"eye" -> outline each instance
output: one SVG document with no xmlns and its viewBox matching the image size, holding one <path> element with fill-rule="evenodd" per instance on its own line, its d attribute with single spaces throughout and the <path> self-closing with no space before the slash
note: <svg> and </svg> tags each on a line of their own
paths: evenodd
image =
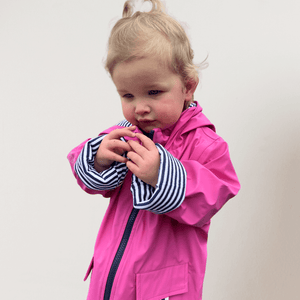
<svg viewBox="0 0 300 300">
<path fill-rule="evenodd" d="M 157 95 L 161 93 L 163 91 L 157 90 L 151 90 L 147 93 L 150 95 Z"/>
<path fill-rule="evenodd" d="M 121 97 L 129 99 L 135 97 L 131 94 L 126 94 Z"/>
</svg>

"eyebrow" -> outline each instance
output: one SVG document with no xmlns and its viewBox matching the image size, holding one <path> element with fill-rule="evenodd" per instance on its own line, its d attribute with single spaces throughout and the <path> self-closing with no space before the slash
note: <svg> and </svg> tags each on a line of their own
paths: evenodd
<svg viewBox="0 0 300 300">
<path fill-rule="evenodd" d="M 128 91 L 126 90 L 118 90 L 117 88 L 117 92 L 120 93 L 128 93 Z"/>
<path fill-rule="evenodd" d="M 154 89 L 158 90 L 156 89 L 163 89 L 167 88 L 165 87 L 160 83 L 153 83 L 155 84 L 145 85 L 144 88 L 148 90 Z M 130 93 L 125 89 L 118 89 L 116 90 L 120 93 Z"/>
<path fill-rule="evenodd" d="M 159 89 L 163 88 L 163 87 L 162 83 L 158 82 L 157 83 L 151 84 L 146 86 L 147 89 L 155 89 L 159 88 Z"/>
</svg>

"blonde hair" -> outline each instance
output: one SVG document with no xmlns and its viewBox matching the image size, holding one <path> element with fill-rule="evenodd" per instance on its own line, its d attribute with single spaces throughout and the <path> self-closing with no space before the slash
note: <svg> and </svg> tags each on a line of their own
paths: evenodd
<svg viewBox="0 0 300 300">
<path fill-rule="evenodd" d="M 142 12 L 138 11 L 133 14 L 133 0 L 125 2 L 123 10 L 123 16 L 114 26 L 111 32 L 108 44 L 108 53 L 105 67 L 112 77 L 114 68 L 117 64 L 126 61 L 142 58 L 149 55 L 158 57 L 161 61 L 169 66 L 172 71 L 180 75 L 185 86 L 190 81 L 198 82 L 199 78 L 198 74 L 197 67 L 193 62 L 194 55 L 188 38 L 184 30 L 180 24 L 166 13 L 163 4 L 158 0 L 144 0 L 144 2 L 149 1 L 152 3 L 152 10 L 149 12 Z"/>
</svg>

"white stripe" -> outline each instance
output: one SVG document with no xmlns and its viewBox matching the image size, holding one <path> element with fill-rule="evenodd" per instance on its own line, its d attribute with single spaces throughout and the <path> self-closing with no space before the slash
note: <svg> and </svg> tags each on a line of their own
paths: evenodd
<svg viewBox="0 0 300 300">
<path fill-rule="evenodd" d="M 132 124 L 128 121 L 126 119 L 122 121 L 117 124 L 117 126 L 128 127 L 132 126 Z"/>
</svg>

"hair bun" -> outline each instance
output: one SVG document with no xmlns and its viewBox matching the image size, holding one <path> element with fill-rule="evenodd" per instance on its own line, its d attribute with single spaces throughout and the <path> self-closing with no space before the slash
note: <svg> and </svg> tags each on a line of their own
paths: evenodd
<svg viewBox="0 0 300 300">
<path fill-rule="evenodd" d="M 133 11 L 134 5 L 135 0 L 127 0 L 124 5 L 122 17 L 130 17 L 133 15 Z M 160 0 L 144 0 L 144 2 L 148 1 L 152 3 L 152 8 L 150 12 L 148 13 L 161 12 L 165 13 L 165 9 L 163 5 Z"/>
</svg>

